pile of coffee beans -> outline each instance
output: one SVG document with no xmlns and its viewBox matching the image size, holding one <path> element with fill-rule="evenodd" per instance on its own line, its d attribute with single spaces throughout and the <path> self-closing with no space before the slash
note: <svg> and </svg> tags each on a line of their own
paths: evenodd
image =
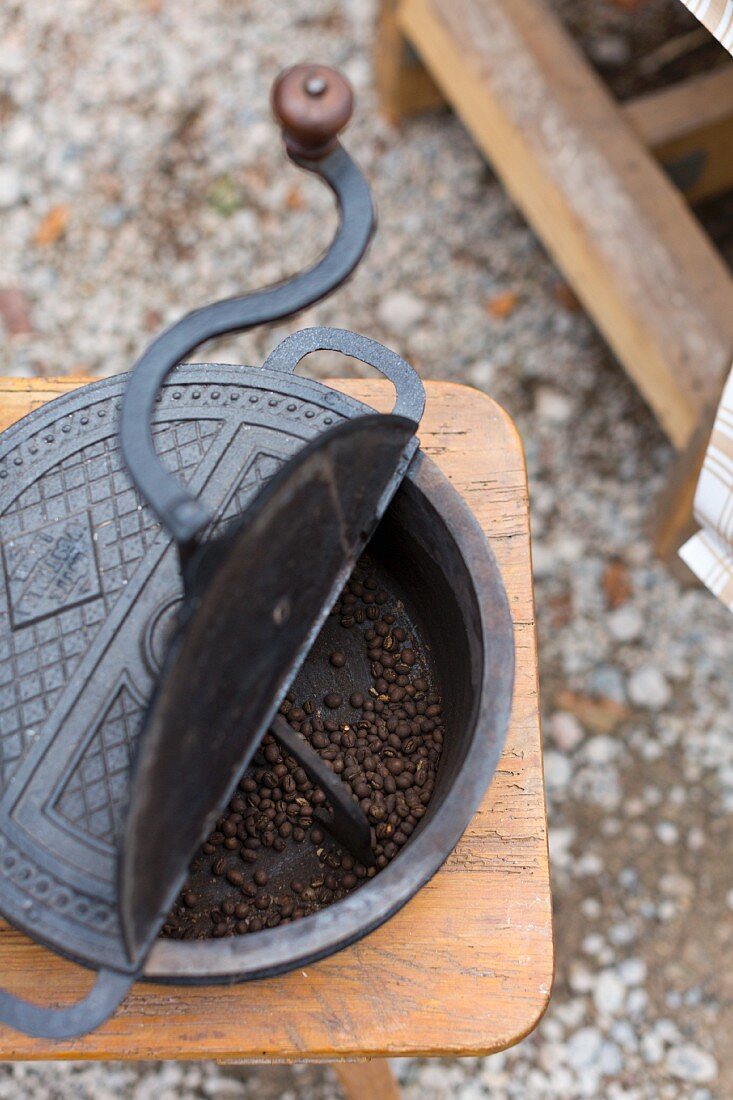
<svg viewBox="0 0 733 1100">
<path fill-rule="evenodd" d="M 233 798 L 191 866 L 190 878 L 162 931 L 164 936 L 182 939 L 217 937 L 255 932 L 304 917 L 345 896 L 387 866 L 409 839 L 425 813 L 434 789 L 444 734 L 441 698 L 430 682 L 429 667 L 414 638 L 402 604 L 380 585 L 373 562 L 363 557 L 332 611 L 343 630 L 352 632 L 342 648 L 318 646 L 326 634 L 332 640 L 335 631 L 325 629 L 313 650 L 328 669 L 327 681 L 337 684 L 320 698 L 298 698 L 297 683 L 279 708 L 289 723 L 349 787 L 371 824 L 374 865 L 365 867 L 332 840 L 319 820 L 319 812 L 327 808 L 327 797 L 268 733 Z M 369 669 L 363 683 L 355 683 L 349 665 Z M 346 659 L 355 641 L 364 647 L 360 661 Z"/>
</svg>

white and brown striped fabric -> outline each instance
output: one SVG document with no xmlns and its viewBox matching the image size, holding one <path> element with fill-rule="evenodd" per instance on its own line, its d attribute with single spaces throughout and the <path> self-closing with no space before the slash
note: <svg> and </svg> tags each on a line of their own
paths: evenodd
<svg viewBox="0 0 733 1100">
<path fill-rule="evenodd" d="M 727 382 L 718 411 L 695 496 L 695 515 L 703 529 L 690 539 L 680 550 L 681 557 L 706 586 L 733 611 L 733 372 Z"/>
<path fill-rule="evenodd" d="M 686 6 L 721 43 L 728 51 L 733 52 L 733 0 L 683 0 Z"/>
<path fill-rule="evenodd" d="M 695 496 L 694 512 L 703 528 L 681 548 L 680 555 L 701 581 L 733 611 L 733 371 L 723 393 Z M 733 0 L 683 0 L 687 7 L 721 43 L 733 54 Z"/>
</svg>

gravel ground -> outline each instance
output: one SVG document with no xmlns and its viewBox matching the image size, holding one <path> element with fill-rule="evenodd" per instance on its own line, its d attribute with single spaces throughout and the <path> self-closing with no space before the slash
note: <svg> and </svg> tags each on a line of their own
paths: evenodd
<svg viewBox="0 0 733 1100">
<path fill-rule="evenodd" d="M 525 439 L 531 484 L 546 755 L 556 907 L 557 979 L 551 1008 L 535 1035 L 513 1050 L 486 1060 L 399 1063 L 407 1100 L 606 1097 L 610 1100 L 705 1100 L 733 1096 L 733 877 L 726 853 L 733 843 L 733 619 L 701 590 L 685 590 L 653 560 L 644 527 L 670 461 L 670 450 L 650 415 L 455 119 L 436 115 L 393 131 L 376 113 L 369 56 L 373 5 L 356 0 L 200 0 L 188 6 L 160 0 L 37 0 L 33 4 L 5 1 L 2 89 L 0 312 L 9 335 L 0 349 L 0 373 L 21 376 L 123 371 L 158 327 L 194 305 L 284 276 L 317 255 L 332 229 L 329 201 L 316 184 L 284 165 L 266 105 L 269 83 L 281 65 L 313 57 L 342 66 L 359 92 L 359 116 L 347 139 L 373 182 L 382 216 L 377 244 L 348 288 L 298 321 L 344 324 L 390 343 L 418 366 L 424 377 L 466 381 L 490 393 L 514 415 Z M 0 1066 L 0 1097 L 323 1099 L 339 1095 L 327 1069 L 224 1069 L 206 1065 L 40 1065 Z M 257 362 L 292 325 L 218 344 L 209 358 Z M 330 356 L 312 362 L 316 374 L 335 369 Z"/>
</svg>

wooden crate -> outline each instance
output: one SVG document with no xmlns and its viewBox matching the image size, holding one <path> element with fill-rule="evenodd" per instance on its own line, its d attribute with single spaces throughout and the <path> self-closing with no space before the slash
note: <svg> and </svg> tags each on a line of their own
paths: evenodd
<svg viewBox="0 0 733 1100">
<path fill-rule="evenodd" d="M 655 523 L 656 548 L 670 563 L 691 528 L 692 497 L 704 449 L 704 435 L 733 359 L 733 278 L 686 202 L 720 193 L 733 185 L 733 61 L 720 69 L 619 105 L 543 0 L 382 0 L 375 58 L 377 77 L 385 109 L 394 120 L 446 101 L 455 109 L 570 283 L 609 344 L 654 411 L 680 456 Z"/>
</svg>

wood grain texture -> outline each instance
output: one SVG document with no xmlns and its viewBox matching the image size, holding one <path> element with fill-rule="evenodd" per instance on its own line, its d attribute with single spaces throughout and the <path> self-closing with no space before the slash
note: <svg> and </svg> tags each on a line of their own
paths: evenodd
<svg viewBox="0 0 733 1100">
<path fill-rule="evenodd" d="M 678 552 L 683 543 L 700 529 L 700 524 L 695 521 L 693 511 L 695 493 L 713 428 L 717 408 L 710 407 L 702 418 L 687 447 L 676 456 L 663 491 L 655 502 L 649 522 L 649 530 L 656 553 L 676 578 L 687 587 L 700 587 L 701 581 L 688 567 L 679 556 Z"/>
<path fill-rule="evenodd" d="M 396 15 L 398 0 L 379 0 L 373 55 L 375 82 L 381 108 L 391 122 L 396 123 L 417 114 L 444 106 L 445 101 L 434 81 L 408 43 L 398 25 Z"/>
<path fill-rule="evenodd" d="M 89 1036 L 64 1044 L 34 1040 L 0 1028 L 0 1059 L 34 1058 L 308 1060 L 387 1055 L 464 1055 L 494 1052 L 518 1041 L 536 1025 L 548 1002 L 553 973 L 552 923 L 538 708 L 537 663 L 531 570 L 526 472 L 521 443 L 510 418 L 488 397 L 456 384 L 429 382 L 427 408 L 420 432 L 421 442 L 473 509 L 491 543 L 503 575 L 514 620 L 517 654 L 514 708 L 506 748 L 495 779 L 462 840 L 441 871 L 400 913 L 364 940 L 319 963 L 281 977 L 230 987 L 182 987 L 138 983 L 111 1021 Z M 0 925 L 0 980 L 8 990 L 47 1004 L 76 1000 L 91 985 L 90 973 L 61 960 L 5 925 Z M 73 387 L 70 381 L 11 381 L 0 382 L 0 421 L 4 426 L 37 404 Z M 340 380 L 332 384 L 382 410 L 392 406 L 392 391 L 385 382 Z"/>
<path fill-rule="evenodd" d="M 333 1068 L 342 1090 L 345 1100 L 400 1100 L 401 1093 L 389 1064 L 384 1060 L 375 1060 L 361 1063 L 345 1062 L 336 1063 Z"/>
<path fill-rule="evenodd" d="M 681 448 L 687 444 L 707 404 L 718 397 L 733 356 L 733 279 L 683 200 L 554 15 L 541 0 L 402 0 L 398 10 L 399 25 L 498 173 L 506 187 L 566 275 L 607 340 L 648 401 L 672 441 Z"/>
</svg>

